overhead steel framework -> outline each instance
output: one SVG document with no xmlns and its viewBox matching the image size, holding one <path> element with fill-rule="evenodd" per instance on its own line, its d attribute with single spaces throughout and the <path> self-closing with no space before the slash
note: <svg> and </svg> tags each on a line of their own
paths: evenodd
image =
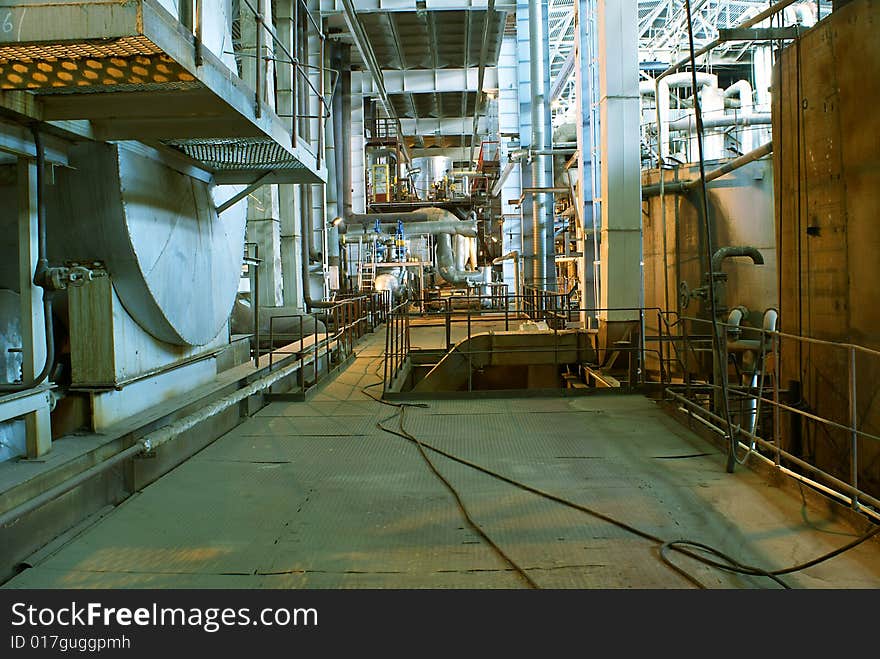
<svg viewBox="0 0 880 659">
<path fill-rule="evenodd" d="M 297 68 L 296 76 L 305 76 L 294 55 L 283 53 L 271 26 L 263 22 L 259 11 L 264 0 L 241 0 L 242 13 L 250 12 L 258 51 L 266 53 L 264 57 L 235 52 L 242 61 L 237 75 L 232 71 L 225 53 L 214 53 L 203 45 L 201 3 L 196 3 L 188 15 L 173 16 L 158 0 L 109 1 L 68 0 L 46 5 L 14 0 L 5 6 L 12 29 L 0 31 L 0 88 L 24 95 L 16 104 L 44 121 L 90 120 L 92 137 L 105 140 L 139 140 L 178 152 L 225 183 L 247 183 L 270 171 L 274 182 L 321 183 L 325 177 L 319 146 L 297 138 L 296 121 L 276 114 L 269 77 L 276 61 Z"/>
<path fill-rule="evenodd" d="M 639 62 L 644 71 L 655 67 L 661 71 L 669 64 L 682 58 L 687 50 L 687 17 L 684 0 L 638 0 L 638 16 Z M 574 0 L 548 0 L 548 34 L 551 57 L 551 72 L 554 125 L 571 119 L 575 104 L 574 46 L 576 38 L 574 19 Z M 719 30 L 731 29 L 768 8 L 768 0 L 691 0 L 695 47 L 699 49 L 719 38 Z M 755 46 L 754 41 L 726 41 L 713 50 L 707 65 L 726 66 L 749 63 L 744 56 Z M 803 22 L 811 25 L 831 12 L 832 4 L 829 0 L 800 0 L 793 4 L 786 23 Z"/>
</svg>

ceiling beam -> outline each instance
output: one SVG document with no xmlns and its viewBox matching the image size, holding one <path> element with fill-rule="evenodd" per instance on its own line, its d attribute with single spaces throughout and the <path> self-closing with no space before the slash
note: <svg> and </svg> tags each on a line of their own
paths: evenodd
<svg viewBox="0 0 880 659">
<path fill-rule="evenodd" d="M 382 71 L 377 61 L 370 41 L 363 28 L 353 4 L 352 0 L 341 0 L 344 9 L 343 13 L 346 24 L 354 40 L 355 45 L 360 55 L 371 75 L 377 92 L 388 116 L 396 123 L 398 135 L 401 140 L 404 134 L 398 117 L 385 89 Z M 402 142 L 401 146 L 405 159 L 409 161 L 411 157 L 407 145 Z"/>
</svg>

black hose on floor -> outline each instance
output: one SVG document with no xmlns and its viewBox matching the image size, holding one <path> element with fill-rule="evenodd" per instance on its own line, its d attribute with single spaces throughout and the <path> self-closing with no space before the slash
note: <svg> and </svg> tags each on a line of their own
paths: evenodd
<svg viewBox="0 0 880 659">
<path fill-rule="evenodd" d="M 448 480 L 438 470 L 426 452 L 430 451 L 522 490 L 590 515 L 658 545 L 660 559 L 671 569 L 698 588 L 707 587 L 670 559 L 669 552 L 674 551 L 707 566 L 745 576 L 759 576 L 768 578 L 786 589 L 791 588 L 779 577 L 809 568 L 838 556 L 880 534 L 880 525 L 876 525 L 869 531 L 843 546 L 805 562 L 777 570 L 768 570 L 743 563 L 706 544 L 685 539 L 668 541 L 597 510 L 523 483 L 422 441 L 405 429 L 404 425 L 406 408 L 429 408 L 428 404 L 387 401 L 366 391 L 383 383 L 378 382 L 361 388 L 362 393 L 378 403 L 396 408 L 397 412 L 376 424 L 379 429 L 415 444 L 423 458 L 434 473 L 454 496 L 464 517 L 475 531 L 533 588 L 540 588 L 488 535 L 469 514 L 459 494 Z M 397 430 L 382 424 L 395 418 L 399 419 Z M 712 560 L 707 555 L 716 557 L 721 560 Z"/>
</svg>

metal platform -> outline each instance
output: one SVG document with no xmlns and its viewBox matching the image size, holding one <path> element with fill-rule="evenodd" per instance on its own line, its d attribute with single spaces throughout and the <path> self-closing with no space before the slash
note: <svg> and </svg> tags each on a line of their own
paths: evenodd
<svg viewBox="0 0 880 659">
<path fill-rule="evenodd" d="M 293 140 L 289 119 L 284 122 L 259 95 L 195 38 L 194 34 L 163 8 L 156 0 L 113 0 L 107 1 L 59 0 L 49 3 L 14 0 L 15 4 L 4 6 L 5 23 L 10 29 L 0 29 L 0 89 L 33 95 L 40 119 L 45 121 L 90 120 L 96 140 L 135 140 L 167 146 L 215 175 L 217 183 L 249 183 L 269 173 L 264 183 L 322 183 L 327 175 L 306 142 Z"/>
</svg>

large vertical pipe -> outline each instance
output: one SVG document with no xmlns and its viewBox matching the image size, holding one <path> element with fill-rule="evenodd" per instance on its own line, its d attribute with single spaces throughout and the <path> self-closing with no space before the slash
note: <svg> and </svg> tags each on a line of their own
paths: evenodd
<svg viewBox="0 0 880 659">
<path fill-rule="evenodd" d="M 342 114 L 342 136 L 339 148 L 340 156 L 343 160 L 342 170 L 342 217 L 347 218 L 353 213 L 352 188 L 352 144 L 351 123 L 349 119 L 352 115 L 352 87 L 351 64 L 351 47 L 345 44 L 342 48 L 342 56 L 340 84 L 340 91 L 342 102 L 341 110 Z"/>
<path fill-rule="evenodd" d="M 544 79 L 546 74 L 544 51 L 546 47 L 544 37 L 545 27 L 542 13 L 542 0 L 528 0 L 529 24 L 530 78 L 532 131 L 531 148 L 539 154 L 548 150 L 546 127 L 547 121 L 547 107 L 545 101 L 545 88 Z M 548 236 L 552 237 L 552 227 L 548 227 L 547 215 L 548 211 L 547 194 L 537 192 L 533 195 L 532 212 L 532 231 L 534 251 L 534 266 L 533 275 L 536 286 L 547 287 L 551 278 L 555 280 L 555 272 L 548 268 Z M 533 160 L 533 186 L 539 188 L 548 188 L 552 185 L 547 176 L 549 155 L 536 155 Z M 552 197 L 549 206 L 552 208 Z"/>
<path fill-rule="evenodd" d="M 331 119 L 327 132 L 331 137 L 327 141 L 328 148 L 332 146 L 333 158 L 327 160 L 328 174 L 328 180 L 327 184 L 328 200 L 333 199 L 332 205 L 328 205 L 328 220 L 337 217 L 344 217 L 343 210 L 344 185 L 342 171 L 345 165 L 342 146 L 343 121 L 341 91 L 341 87 L 338 83 L 330 103 Z M 339 232 L 337 226 L 333 225 L 329 230 L 328 237 L 328 264 L 332 267 L 339 267 L 340 261 Z M 340 72 L 343 64 L 339 47 L 331 46 L 330 68 Z M 340 284 L 342 275 L 340 272 Z"/>
</svg>

